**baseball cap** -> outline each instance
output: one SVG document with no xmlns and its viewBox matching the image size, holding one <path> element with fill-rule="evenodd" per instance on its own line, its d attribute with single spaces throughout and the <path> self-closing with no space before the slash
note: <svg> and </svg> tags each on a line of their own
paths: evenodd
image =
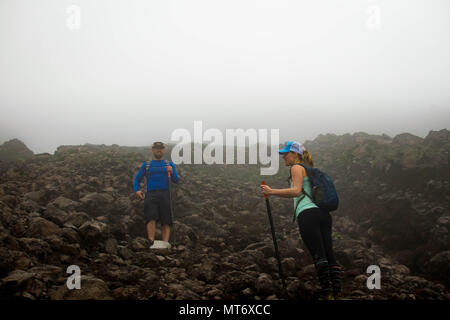
<svg viewBox="0 0 450 320">
<path fill-rule="evenodd" d="M 304 150 L 305 150 L 304 146 L 300 143 L 295 141 L 288 141 L 284 147 L 283 149 L 279 150 L 279 154 L 283 154 L 287 153 L 291 151 L 295 152 L 299 154 L 303 154 Z"/>
<path fill-rule="evenodd" d="M 152 146 L 152 148 L 162 149 L 166 148 L 165 147 L 164 143 L 160 142 L 154 142 Z"/>
</svg>

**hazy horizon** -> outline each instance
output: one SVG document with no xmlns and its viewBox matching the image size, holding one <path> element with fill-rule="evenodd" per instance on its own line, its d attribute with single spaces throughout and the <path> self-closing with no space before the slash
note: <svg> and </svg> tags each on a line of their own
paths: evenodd
<svg viewBox="0 0 450 320">
<path fill-rule="evenodd" d="M 142 145 L 125 145 L 114 143 L 115 142 L 109 143 L 93 143 L 89 142 L 70 144 L 62 144 L 57 146 L 54 150 L 50 151 L 35 152 L 26 142 L 16 137 L 12 137 L 14 138 L 0 140 L 0 145 L 4 143 L 13 139 L 18 139 L 25 143 L 26 146 L 35 154 L 43 153 L 47 153 L 54 154 L 58 147 L 63 146 L 74 146 L 90 144 L 95 146 L 102 145 L 108 146 L 117 145 L 120 147 L 134 147 L 138 148 L 145 147 L 151 147 L 152 142 L 161 140 L 154 139 L 150 142 L 146 144 Z M 362 132 L 366 133 L 370 135 L 376 135 L 381 136 L 386 133 L 377 134 L 361 131 L 357 131 L 352 133 L 348 133 L 338 134 L 340 136 L 347 134 L 351 135 Z M 434 129 L 428 131 L 424 136 L 414 135 L 424 139 L 431 131 L 450 130 L 447 128 L 443 128 L 439 129 Z M 322 134 L 318 134 L 317 136 L 311 139 L 306 139 L 301 142 L 304 143 L 308 141 L 312 141 Z M 172 142 L 164 142 L 168 145 L 174 146 L 178 142 Z M 284 144 L 288 140 L 284 140 L 280 139 L 280 144 Z M 203 146 L 209 145 L 209 141 L 203 142 Z M 391 138 L 393 138 L 397 135 L 387 135 Z M 322 135 L 333 134 L 335 133 L 324 133 Z M 408 133 L 411 134 L 413 133 L 407 132 L 403 132 L 398 134 Z M 246 148 L 250 147 L 248 143 L 246 143 Z M 260 142 L 256 144 L 261 145 Z M 239 148 L 236 146 L 235 144 L 235 148 Z M 255 145 L 254 143 L 250 145 Z M 226 145 L 222 146 L 225 147 Z"/>
<path fill-rule="evenodd" d="M 366 133 L 393 137 L 406 132 L 424 138 L 429 132 L 450 128 L 450 2 L 443 0 L 351 0 L 340 3 L 330 0 L 320 2 L 285 0 L 171 0 L 163 1 L 85 0 L 61 1 L 2 0 L 0 7 L 0 144 L 14 138 L 20 139 L 35 153 L 54 152 L 59 145 L 82 145 L 86 143 L 129 146 L 147 146 L 156 140 L 168 142 L 174 129 L 184 128 L 193 133 L 194 120 L 203 120 L 204 131 L 208 129 L 279 129 L 280 140 L 313 140 L 320 134 Z"/>
</svg>

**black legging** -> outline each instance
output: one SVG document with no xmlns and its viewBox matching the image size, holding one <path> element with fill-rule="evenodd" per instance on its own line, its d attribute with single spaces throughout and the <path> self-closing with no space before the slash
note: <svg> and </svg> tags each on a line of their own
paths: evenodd
<svg viewBox="0 0 450 320">
<path fill-rule="evenodd" d="M 326 260 L 329 266 L 337 265 L 332 246 L 332 219 L 330 213 L 317 208 L 311 208 L 305 210 L 300 213 L 297 219 L 301 236 L 315 263 Z"/>
</svg>

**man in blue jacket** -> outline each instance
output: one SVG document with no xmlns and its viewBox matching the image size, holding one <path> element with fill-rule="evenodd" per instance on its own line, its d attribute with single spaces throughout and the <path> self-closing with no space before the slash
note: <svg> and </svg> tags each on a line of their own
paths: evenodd
<svg viewBox="0 0 450 320">
<path fill-rule="evenodd" d="M 139 198 L 144 201 L 144 212 L 146 223 L 146 227 L 148 238 L 152 245 L 155 239 L 156 220 L 162 222 L 162 240 L 168 242 L 170 237 L 170 233 L 173 222 L 169 184 L 169 178 L 172 182 L 177 183 L 179 179 L 174 163 L 172 161 L 168 162 L 162 160 L 165 150 L 165 145 L 161 142 L 155 142 L 152 146 L 153 160 L 150 162 L 144 162 L 141 167 L 134 180 L 134 191 Z M 140 182 L 145 175 L 147 182 L 147 191 L 145 195 L 139 188 Z"/>
</svg>

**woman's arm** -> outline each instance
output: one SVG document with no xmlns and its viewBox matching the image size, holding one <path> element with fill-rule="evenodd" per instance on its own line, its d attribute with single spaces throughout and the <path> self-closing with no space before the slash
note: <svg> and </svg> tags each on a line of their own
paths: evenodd
<svg viewBox="0 0 450 320">
<path fill-rule="evenodd" d="M 293 185 L 291 188 L 281 189 L 272 189 L 266 185 L 261 185 L 262 192 L 265 194 L 273 195 L 286 198 L 291 198 L 299 196 L 302 190 L 303 179 L 306 175 L 305 169 L 301 166 L 294 165 L 291 169 L 291 173 Z"/>
</svg>

